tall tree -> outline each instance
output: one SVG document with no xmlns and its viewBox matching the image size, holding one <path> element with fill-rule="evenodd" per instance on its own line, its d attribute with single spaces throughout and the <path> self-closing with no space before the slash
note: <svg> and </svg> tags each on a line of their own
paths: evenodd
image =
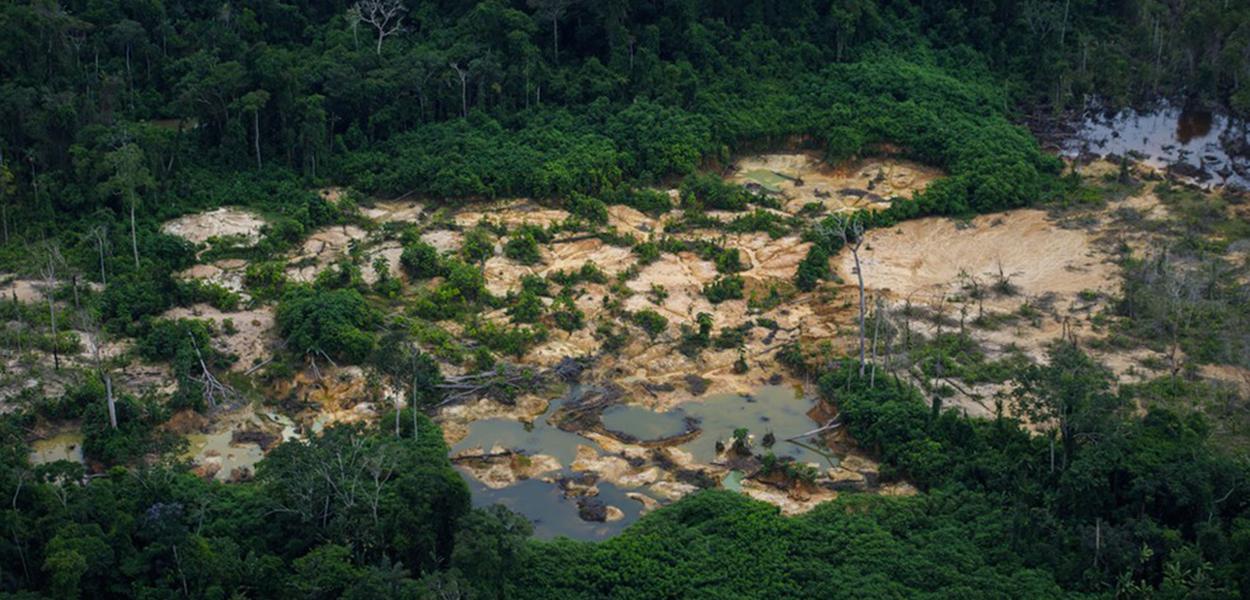
<svg viewBox="0 0 1250 600">
<path fill-rule="evenodd" d="M 120 196 L 129 209 L 132 249 L 135 268 L 140 269 L 140 260 L 137 245 L 136 209 L 140 199 L 140 193 L 155 186 L 155 182 L 147 167 L 143 150 L 135 144 L 128 143 L 107 155 L 106 161 L 114 173 L 103 185 L 104 191 Z"/>
<path fill-rule="evenodd" d="M 16 186 L 15 177 L 6 165 L 0 164 L 0 220 L 3 224 L 3 241 L 7 244 L 9 240 L 9 227 L 8 212 L 10 199 L 16 197 Z"/>
<path fill-rule="evenodd" d="M 531 9 L 535 9 L 537 19 L 550 22 L 552 32 L 553 54 L 552 61 L 554 65 L 559 63 L 559 23 L 566 15 L 570 7 L 574 5 L 576 0 L 529 0 L 528 4 Z"/>
<path fill-rule="evenodd" d="M 402 29 L 403 14 L 406 10 L 401 0 L 361 0 L 352 7 L 353 14 L 349 18 L 355 18 L 372 26 L 377 31 L 376 53 L 380 56 L 383 40 Z"/>
<path fill-rule="evenodd" d="M 1048 364 L 1031 366 L 1018 376 L 1014 399 L 1017 409 L 1039 427 L 1050 427 L 1057 431 L 1062 442 L 1063 454 L 1062 467 L 1070 464 L 1078 443 L 1094 439 L 1105 429 L 1109 418 L 1120 405 L 1119 397 L 1111 393 L 1112 374 L 1082 351 L 1074 341 L 1065 339 L 1056 343 L 1048 352 Z"/>
<path fill-rule="evenodd" d="M 259 115 L 260 111 L 270 99 L 270 93 L 264 90 L 255 90 L 244 95 L 240 100 L 243 110 L 252 114 L 253 118 L 253 131 L 255 158 L 258 170 L 262 168 L 261 149 L 259 123 Z"/>
</svg>

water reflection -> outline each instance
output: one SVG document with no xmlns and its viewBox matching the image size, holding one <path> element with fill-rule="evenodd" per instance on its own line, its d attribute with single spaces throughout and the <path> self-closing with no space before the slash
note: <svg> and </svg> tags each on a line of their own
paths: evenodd
<svg viewBox="0 0 1250 600">
<path fill-rule="evenodd" d="M 1237 146 L 1245 144 L 1246 134 L 1225 115 L 1194 109 L 1186 109 L 1165 103 L 1154 109 L 1140 111 L 1128 109 L 1109 115 L 1093 109 L 1077 124 L 1078 128 L 1074 136 L 1063 143 L 1063 154 L 1074 157 L 1087 152 L 1103 156 L 1109 155 L 1128 156 L 1157 168 L 1182 165 L 1173 171 L 1180 177 L 1205 186 L 1232 184 L 1250 188 L 1250 163 L 1243 157 L 1230 155 L 1221 137 Z"/>
<path fill-rule="evenodd" d="M 610 483 L 600 482 L 596 485 L 599 491 L 597 498 L 606 504 L 620 509 L 624 516 L 616 522 L 590 522 L 582 520 L 578 514 L 578 507 L 576 498 L 566 498 L 558 486 L 539 480 L 524 480 L 502 489 L 490 489 L 460 468 L 462 476 L 470 488 L 473 506 L 480 507 L 500 504 L 528 518 L 534 525 L 534 536 L 541 539 L 550 539 L 561 536 L 581 540 L 598 540 L 616 535 L 629 525 L 637 521 L 641 514 L 642 504 L 626 495 L 626 491 Z"/>
</svg>

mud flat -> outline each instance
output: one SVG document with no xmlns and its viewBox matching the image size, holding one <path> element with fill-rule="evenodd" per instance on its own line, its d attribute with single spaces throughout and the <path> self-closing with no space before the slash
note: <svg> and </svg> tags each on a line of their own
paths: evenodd
<svg viewBox="0 0 1250 600">
<path fill-rule="evenodd" d="M 875 290 L 933 301 L 963 289 L 969 278 L 977 278 L 990 287 L 1002 274 L 1018 289 L 1018 297 L 994 298 L 988 304 L 1017 305 L 1021 298 L 1051 293 L 1069 296 L 1087 290 L 1109 293 L 1118 292 L 1117 269 L 1095 245 L 1096 237 L 1084 230 L 1060 228 L 1041 210 L 1017 210 L 1009 212 L 979 216 L 965 224 L 943 218 L 927 218 L 908 221 L 889 229 L 870 230 L 867 234 L 861 255 L 866 285 Z M 849 251 L 838 255 L 838 269 L 846 281 L 854 279 L 853 258 Z"/>
</svg>

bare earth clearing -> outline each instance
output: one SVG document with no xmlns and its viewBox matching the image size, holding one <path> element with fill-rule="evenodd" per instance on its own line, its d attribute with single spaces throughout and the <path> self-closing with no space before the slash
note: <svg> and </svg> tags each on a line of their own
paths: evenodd
<svg viewBox="0 0 1250 600">
<path fill-rule="evenodd" d="M 802 294 L 791 283 L 810 247 L 795 230 L 780 236 L 709 229 L 664 235 L 665 224 L 681 217 L 678 209 L 656 218 L 624 206 L 610 206 L 609 226 L 638 240 L 709 241 L 740 252 L 745 298 L 711 304 L 703 289 L 722 276 L 715 263 L 689 251 L 662 252 L 656 261 L 642 265 L 632 248 L 576 231 L 562 231 L 538 248 L 539 262 L 528 266 L 504 256 L 505 235 L 495 237 L 495 254 L 482 265 L 488 292 L 499 297 L 520 291 L 522 277 L 571 273 L 592 264 L 608 281 L 576 283 L 573 301 L 587 325 L 570 333 L 549 325 L 546 340 L 506 361 L 543 370 L 575 357 L 587 361 L 580 380 L 618 391 L 612 403 L 642 407 L 665 415 L 685 403 L 725 394 L 751 396 L 764 385 L 789 386 L 814 397 L 812 382 L 798 380 L 774 358 L 778 350 L 795 341 L 810 351 L 825 345 L 836 354 L 855 350 L 858 294 L 853 258 L 847 250 L 830 260 L 839 280 Z M 1038 209 L 979 216 L 967 222 L 930 217 L 868 232 L 860 254 L 870 309 L 880 301 L 885 321 L 929 337 L 941 332 L 965 331 L 993 360 L 1018 353 L 1039 362 L 1048 344 L 1065 334 L 1091 339 L 1107 334 L 1093 320 L 1120 291 L 1114 247 L 1146 248 L 1151 237 L 1116 218 L 1124 207 L 1158 220 L 1170 216 L 1148 186 L 1140 193 L 1078 215 L 1052 216 Z M 811 463 L 820 472 L 815 486 L 754 479 L 728 480 L 743 467 L 736 458 L 720 450 L 712 460 L 700 459 L 672 444 L 641 440 L 606 430 L 593 419 L 565 431 L 581 440 L 570 457 L 500 446 L 466 448 L 455 453 L 456 464 L 493 490 L 527 479 L 547 481 L 573 495 L 594 495 L 599 481 L 625 489 L 645 510 L 708 485 L 726 485 L 780 506 L 787 513 L 801 512 L 845 489 L 909 494 L 907 485 L 877 485 L 875 464 L 837 434 L 825 436 L 838 455 L 835 465 Z M 266 397 L 305 407 L 288 420 L 269 410 L 246 407 L 178 428 L 194 438 L 191 454 L 205 476 L 244 479 L 272 441 L 319 429 L 329 423 L 373 420 L 404 393 L 370 377 L 366 368 L 319 363 L 265 388 Z M 523 224 L 545 227 L 565 222 L 570 213 L 522 198 L 451 210 L 413 201 L 379 202 L 361 209 L 359 225 L 336 225 L 315 231 L 281 258 L 291 281 L 308 282 L 343 261 L 355 262 L 367 284 L 378 280 L 372 263 L 381 258 L 389 274 L 404 282 L 404 299 L 437 282 L 409 282 L 399 267 L 402 243 L 388 233 L 390 226 L 415 226 L 420 238 L 445 255 L 459 254 L 467 230 L 484 223 L 510 231 Z M 831 168 L 807 153 L 740 157 L 729 179 L 775 194 L 788 217 L 819 203 L 825 213 L 887 206 L 892 197 L 908 198 L 941 174 L 933 169 L 895 159 L 872 159 Z M 241 295 L 242 308 L 227 312 L 202 304 L 171 309 L 163 317 L 212 320 L 218 349 L 239 358 L 232 368 L 237 376 L 269 361 L 280 348 L 272 303 L 253 301 L 244 284 L 245 260 L 227 259 L 194 266 L 178 276 L 214 283 Z M 554 428 L 550 407 L 565 387 L 523 394 L 511 404 L 483 398 L 450 404 L 435 411 L 449 445 L 465 440 L 480 423 L 514 422 Z M 170 221 L 162 230 L 201 245 L 230 236 L 254 245 L 264 221 L 247 210 L 219 209 Z M 958 392 L 948 401 L 972 415 L 990 415 L 1009 384 L 952 383 Z M 697 331 L 699 314 L 711 315 L 713 337 L 739 327 L 741 342 L 688 355 L 679 351 L 684 331 Z M 1097 352 L 1124 381 L 1143 379 L 1148 351 Z M 134 363 L 124 370 L 124 389 L 169 382 L 167 369 Z M 38 282 L 11 279 L 0 292 L 26 303 L 43 301 Z M 655 310 L 668 324 L 652 338 L 620 316 Z M 626 333 L 619 347 L 606 353 L 596 328 L 602 324 Z M 814 403 L 809 414 L 813 430 L 835 415 L 837 407 Z M 1250 386 L 1241 370 L 1208 369 L 1204 375 Z M 455 340 L 462 336 L 464 322 L 430 323 Z M 483 317 L 502 326 L 511 326 L 508 312 L 497 308 Z M 441 360 L 444 374 L 465 374 L 470 366 Z M 913 366 L 899 365 L 898 375 L 918 379 Z M 1095 177 L 1108 166 L 1096 163 L 1085 167 Z M 586 483 L 570 483 L 571 474 L 590 477 Z M 391 305 L 391 315 L 407 314 L 403 306 Z M 778 430 L 778 438 L 803 432 Z M 734 213 L 712 215 L 727 222 Z"/>
</svg>

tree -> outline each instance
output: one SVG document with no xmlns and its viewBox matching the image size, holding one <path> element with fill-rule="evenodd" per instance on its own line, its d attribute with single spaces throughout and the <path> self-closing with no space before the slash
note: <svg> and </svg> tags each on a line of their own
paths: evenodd
<svg viewBox="0 0 1250 600">
<path fill-rule="evenodd" d="M 54 359 L 54 366 L 55 370 L 60 370 L 59 349 L 57 330 L 57 321 L 56 304 L 54 300 L 54 294 L 57 282 L 57 266 L 65 262 L 60 253 L 59 247 L 53 243 L 49 242 L 46 248 L 46 256 L 47 260 L 42 272 L 45 287 L 43 294 L 47 301 L 50 318 L 49 323 L 51 338 L 51 347 Z"/>
<path fill-rule="evenodd" d="M 264 90 L 256 90 L 244 95 L 240 100 L 243 110 L 247 112 L 251 112 L 253 117 L 253 126 L 254 148 L 257 167 L 258 170 L 262 168 L 259 122 L 259 112 L 269 100 L 270 94 Z"/>
<path fill-rule="evenodd" d="M 92 357 L 96 373 L 105 384 L 106 400 L 110 426 L 114 429 L 118 428 L 116 404 L 111 376 L 105 367 L 101 352 L 101 348 L 106 341 L 104 329 L 99 326 L 99 322 L 89 310 L 82 310 L 79 314 L 80 327 L 88 334 L 92 348 Z"/>
<path fill-rule="evenodd" d="M 133 143 L 127 143 L 107 155 L 106 161 L 114 173 L 103 185 L 102 189 L 109 193 L 119 195 L 129 208 L 133 257 L 136 270 L 140 269 L 140 262 L 137 244 L 136 221 L 136 209 L 142 191 L 153 187 L 156 183 L 147 168 L 143 150 Z"/>
<path fill-rule="evenodd" d="M 15 198 L 16 188 L 15 177 L 7 165 L 0 164 L 0 221 L 3 225 L 3 241 L 7 244 L 9 240 L 9 227 L 8 214 L 10 199 Z"/>
<path fill-rule="evenodd" d="M 1048 364 L 1031 366 L 1018 376 L 1014 400 L 1019 411 L 1039 427 L 1053 427 L 1061 438 L 1063 453 L 1062 467 L 1066 467 L 1071 461 L 1079 442 L 1094 439 L 1105 430 L 1108 419 L 1120 405 L 1119 397 L 1111 393 L 1112 374 L 1082 351 L 1073 340 L 1058 341 L 1048 352 Z"/>
<path fill-rule="evenodd" d="M 93 226 L 89 229 L 88 234 L 96 247 L 100 272 L 100 280 L 101 284 L 107 286 L 108 282 L 105 261 L 105 257 L 110 245 L 108 227 L 102 224 L 98 224 Z"/>
<path fill-rule="evenodd" d="M 376 30 L 377 34 L 376 54 L 380 56 L 383 40 L 388 36 L 402 30 L 403 14 L 406 10 L 401 0 L 361 0 L 351 7 L 353 12 L 350 16 L 370 25 Z"/>
<path fill-rule="evenodd" d="M 552 64 L 559 64 L 559 22 L 567 13 L 569 8 L 574 5 L 576 0 L 528 0 L 528 6 L 536 11 L 536 17 L 540 20 L 549 21 L 551 25 L 553 47 Z"/>
</svg>

